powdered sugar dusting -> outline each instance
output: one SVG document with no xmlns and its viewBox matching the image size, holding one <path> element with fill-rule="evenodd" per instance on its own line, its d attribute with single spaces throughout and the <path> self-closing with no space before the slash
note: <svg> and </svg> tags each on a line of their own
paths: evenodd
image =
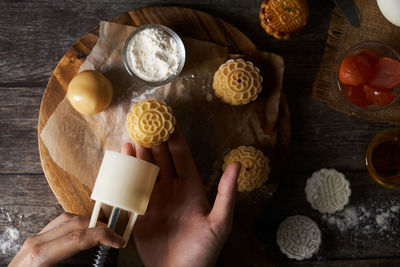
<svg viewBox="0 0 400 267">
<path fill-rule="evenodd" d="M 336 226 L 340 231 L 344 231 L 348 229 L 348 228 L 355 227 L 358 223 L 358 219 L 356 209 L 353 207 L 349 207 L 340 212 L 334 214 L 336 215 L 329 215 L 325 214 L 321 217 L 325 220 L 330 224 L 332 225 L 336 225 Z"/>
<path fill-rule="evenodd" d="M 376 204 L 368 205 L 371 207 L 367 209 L 364 205 L 348 207 L 342 211 L 331 215 L 325 214 L 321 217 L 328 225 L 336 227 L 340 232 L 355 231 L 355 235 L 362 234 L 368 234 L 372 233 L 385 234 L 389 234 L 390 237 L 393 234 L 397 234 L 400 229 L 394 225 L 396 219 L 400 214 L 400 204 L 392 202 L 390 203 L 384 203 L 380 205 Z"/>
<path fill-rule="evenodd" d="M 19 250 L 21 246 L 22 242 L 19 238 L 20 238 L 20 233 L 17 228 L 13 226 L 14 223 L 9 212 L 2 207 L 0 209 L 0 224 L 1 228 L 0 237 L 0 255 L 14 256 Z"/>
<path fill-rule="evenodd" d="M 11 227 L 7 227 L 5 231 L 4 232 L 0 234 L 0 253 L 3 254 L 9 255 L 10 254 L 14 255 L 17 253 L 21 246 L 19 239 L 19 231 L 15 228 Z"/>
<path fill-rule="evenodd" d="M 388 221 L 390 217 L 390 212 L 385 212 L 383 213 L 382 213 L 377 216 L 376 217 L 376 221 L 377 225 L 383 229 L 383 230 L 387 230 L 388 226 Z"/>
</svg>

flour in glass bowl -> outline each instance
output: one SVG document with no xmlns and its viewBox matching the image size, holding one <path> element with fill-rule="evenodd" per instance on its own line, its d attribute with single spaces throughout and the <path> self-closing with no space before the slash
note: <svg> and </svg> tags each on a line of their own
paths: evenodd
<svg viewBox="0 0 400 267">
<path fill-rule="evenodd" d="M 128 48 L 128 61 L 130 66 L 136 75 L 140 78 L 147 81 L 152 82 L 162 81 L 165 80 L 176 73 L 178 69 L 180 61 L 180 57 L 178 45 L 174 38 L 161 29 L 153 28 L 148 28 L 137 33 L 132 39 Z"/>
</svg>

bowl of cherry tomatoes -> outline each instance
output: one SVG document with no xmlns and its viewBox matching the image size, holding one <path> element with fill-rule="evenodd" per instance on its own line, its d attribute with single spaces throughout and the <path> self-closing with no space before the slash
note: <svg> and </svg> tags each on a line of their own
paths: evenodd
<svg viewBox="0 0 400 267">
<path fill-rule="evenodd" d="M 376 111 L 388 108 L 396 104 L 399 100 L 400 84 L 400 55 L 391 47 L 383 43 L 375 41 L 364 41 L 348 49 L 338 60 L 332 76 L 333 83 L 336 90 L 343 102 L 352 109 L 356 111 Z"/>
</svg>

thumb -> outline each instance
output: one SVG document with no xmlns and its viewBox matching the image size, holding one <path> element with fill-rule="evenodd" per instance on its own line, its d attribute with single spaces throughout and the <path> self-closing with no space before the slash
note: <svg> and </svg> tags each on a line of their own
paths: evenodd
<svg viewBox="0 0 400 267">
<path fill-rule="evenodd" d="M 226 235 L 230 232 L 233 216 L 236 198 L 237 192 L 237 181 L 240 171 L 242 165 L 238 162 L 232 162 L 226 169 L 223 174 L 219 183 L 218 189 L 218 193 L 215 200 L 214 205 L 209 215 L 209 221 L 217 227 L 221 231 Z"/>
</svg>

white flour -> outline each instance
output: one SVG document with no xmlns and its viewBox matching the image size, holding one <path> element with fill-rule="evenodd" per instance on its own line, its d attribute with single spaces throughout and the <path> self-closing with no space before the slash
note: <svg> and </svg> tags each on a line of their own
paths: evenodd
<svg viewBox="0 0 400 267">
<path fill-rule="evenodd" d="M 336 225 L 336 226 L 340 231 L 344 231 L 348 229 L 349 228 L 354 227 L 358 224 L 358 220 L 357 213 L 354 207 L 348 207 L 342 211 L 334 214 L 335 215 L 330 215 L 324 214 L 322 218 L 332 225 Z"/>
<path fill-rule="evenodd" d="M 13 228 L 14 223 L 12 217 L 11 219 L 10 213 L 6 211 L 3 207 L 0 207 L 0 224 L 1 228 L 0 235 L 0 255 L 13 256 L 18 252 L 21 247 L 22 241 L 18 238 L 20 238 L 20 234 L 18 230 L 14 226 Z M 20 219 L 22 215 L 19 215 Z"/>
<path fill-rule="evenodd" d="M 0 234 L 0 253 L 3 254 L 10 255 L 14 255 L 17 253 L 21 246 L 19 239 L 19 231 L 15 228 L 11 227 L 7 227 L 5 231 L 4 232 Z"/>
<path fill-rule="evenodd" d="M 175 74 L 178 68 L 180 59 L 179 55 L 178 44 L 169 34 L 160 29 L 154 29 L 150 28 L 141 31 L 134 36 L 131 41 L 128 50 L 128 61 L 130 66 L 137 76 L 147 81 L 162 81 Z"/>
<path fill-rule="evenodd" d="M 380 233 L 396 234 L 399 230 L 395 225 L 396 220 L 400 215 L 400 205 L 393 202 L 379 205 L 373 204 L 368 210 L 362 205 L 358 207 L 348 207 L 342 211 L 331 215 L 325 214 L 321 217 L 328 225 L 335 226 L 340 232 L 355 231 L 359 234 Z"/>
</svg>

